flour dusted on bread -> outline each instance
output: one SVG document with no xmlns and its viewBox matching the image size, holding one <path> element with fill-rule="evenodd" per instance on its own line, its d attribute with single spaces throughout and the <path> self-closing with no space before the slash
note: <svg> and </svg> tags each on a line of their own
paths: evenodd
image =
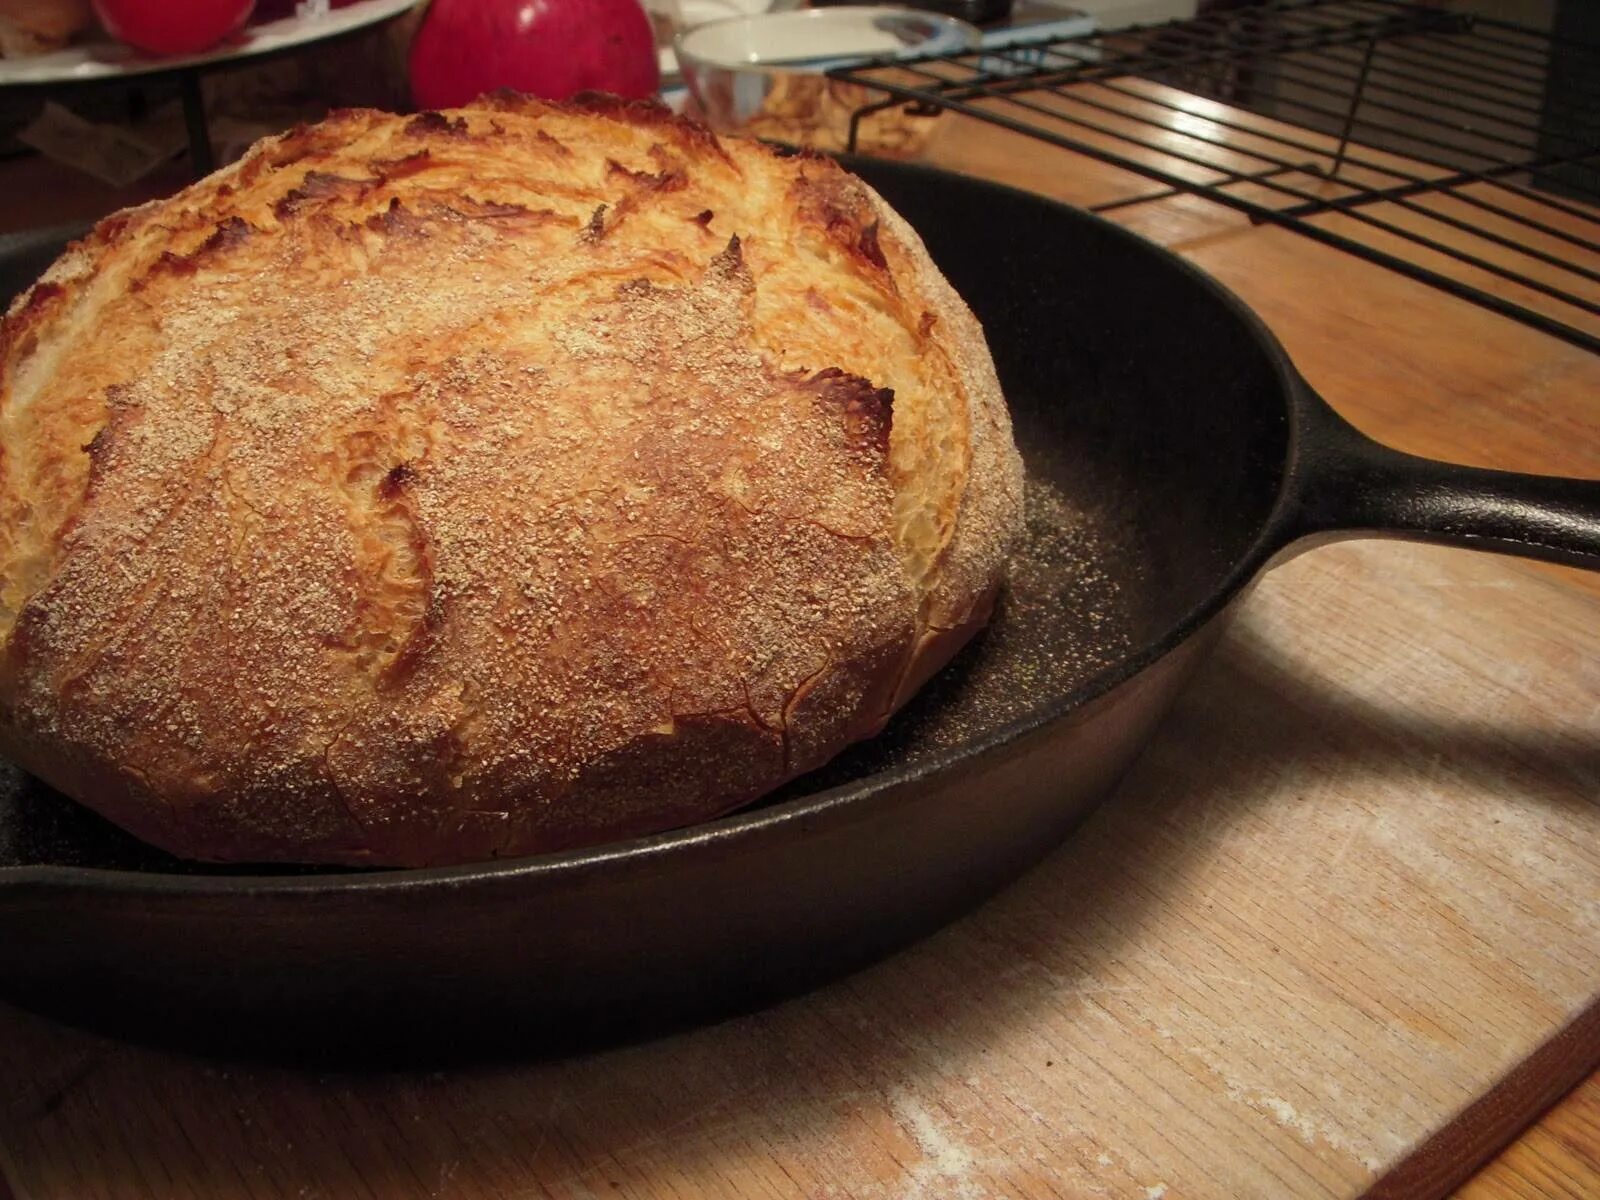
<svg viewBox="0 0 1600 1200">
<path fill-rule="evenodd" d="M 401 116 L 352 110 L 272 140 L 175 197 L 108 217 L 13 305 L 0 330 L 0 752 L 145 839 L 187 857 L 408 865 L 472 861 L 600 842 L 702 820 L 743 804 L 869 735 L 987 619 L 1020 518 L 1021 469 L 981 330 L 907 227 L 872 191 L 831 162 L 713 135 L 654 106 L 598 99 L 565 108 L 503 94 L 451 112 Z"/>
</svg>

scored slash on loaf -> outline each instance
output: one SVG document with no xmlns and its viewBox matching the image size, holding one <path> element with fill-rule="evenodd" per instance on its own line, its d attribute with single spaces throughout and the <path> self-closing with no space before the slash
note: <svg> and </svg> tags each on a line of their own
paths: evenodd
<svg viewBox="0 0 1600 1200">
<path fill-rule="evenodd" d="M 702 820 L 752 800 L 873 732 L 987 620 L 1020 520 L 1021 466 L 980 328 L 908 228 L 870 189 L 830 161 L 713 135 L 655 106 L 594 97 L 566 108 L 501 94 L 456 111 L 408 116 L 351 110 L 257 145 L 239 162 L 171 198 L 108 217 L 11 307 L 0 342 L 0 752 L 145 840 L 194 858 L 414 865 L 474 861 L 596 843 Z"/>
</svg>

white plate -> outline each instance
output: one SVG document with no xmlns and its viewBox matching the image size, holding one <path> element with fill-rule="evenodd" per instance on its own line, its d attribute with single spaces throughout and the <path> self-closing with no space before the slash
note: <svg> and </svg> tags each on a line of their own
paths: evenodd
<svg viewBox="0 0 1600 1200">
<path fill-rule="evenodd" d="M 228 43 L 197 55 L 165 57 L 151 56 L 104 36 L 52 53 L 18 59 L 0 59 L 0 86 L 15 85 L 64 84 L 132 76 L 252 57 L 311 43 L 380 22 L 414 7 L 420 0 L 362 0 L 319 17 L 294 16 L 245 27 L 240 42 Z"/>
</svg>

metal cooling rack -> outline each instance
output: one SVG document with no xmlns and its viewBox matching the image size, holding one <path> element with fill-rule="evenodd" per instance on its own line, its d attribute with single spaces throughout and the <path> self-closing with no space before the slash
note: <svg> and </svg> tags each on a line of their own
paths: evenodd
<svg viewBox="0 0 1600 1200">
<path fill-rule="evenodd" d="M 863 118 L 902 105 L 955 110 L 1137 173 L 1163 187 L 1096 207 L 1100 211 L 1192 193 L 1313 238 L 1600 353 L 1600 188 L 1600 47 L 1575 44 L 1508 23 L 1390 0 L 1269 0 L 1264 4 L 1173 22 L 920 59 L 866 63 L 829 72 L 833 77 L 881 90 L 886 98 L 855 113 L 850 148 Z"/>
</svg>

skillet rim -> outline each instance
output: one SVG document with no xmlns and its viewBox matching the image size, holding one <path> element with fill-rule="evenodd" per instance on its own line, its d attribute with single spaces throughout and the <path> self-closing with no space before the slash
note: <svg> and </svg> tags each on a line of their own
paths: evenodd
<svg viewBox="0 0 1600 1200">
<path fill-rule="evenodd" d="M 964 188 L 1066 213 L 1069 219 L 1089 223 L 1136 252 L 1155 256 L 1199 286 L 1240 324 L 1264 354 L 1279 382 L 1287 429 L 1275 496 L 1250 541 L 1208 593 L 1158 637 L 1100 671 L 1054 702 L 918 763 L 885 770 L 769 806 L 747 808 L 704 822 L 633 839 L 541 855 L 453 866 L 332 870 L 303 875 L 252 874 L 248 863 L 237 872 L 195 875 L 156 870 L 47 864 L 0 866 L 0 901 L 31 892 L 63 890 L 142 898 L 201 897 L 304 899 L 325 894 L 378 896 L 518 883 L 551 886 L 564 879 L 576 884 L 592 877 L 645 869 L 676 856 L 713 852 L 742 841 L 759 842 L 788 830 L 854 810 L 907 784 L 981 760 L 1028 735 L 1064 719 L 1134 679 L 1184 643 L 1233 602 L 1282 546 L 1281 525 L 1304 421 L 1302 397 L 1310 391 L 1266 323 L 1224 284 L 1171 250 L 1097 214 L 1038 193 L 981 177 L 929 165 L 842 155 L 838 159 L 873 187 L 873 172 L 923 180 L 925 186 L 943 186 L 951 179 Z"/>
</svg>

